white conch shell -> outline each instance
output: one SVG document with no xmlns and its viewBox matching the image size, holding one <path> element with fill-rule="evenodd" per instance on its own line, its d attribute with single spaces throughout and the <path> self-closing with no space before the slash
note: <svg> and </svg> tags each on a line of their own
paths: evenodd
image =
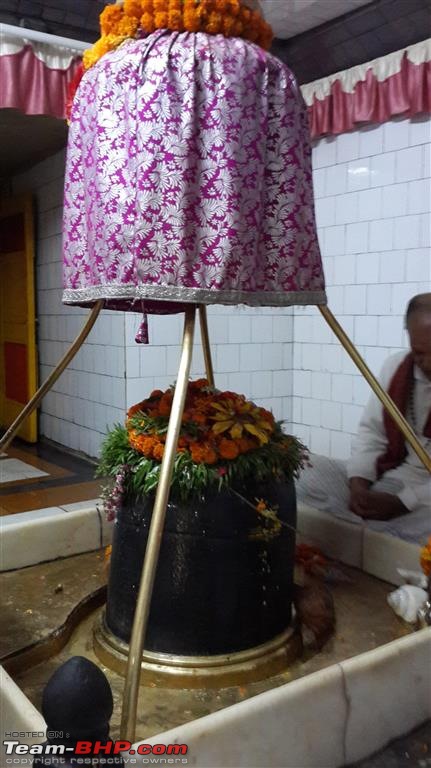
<svg viewBox="0 0 431 768">
<path fill-rule="evenodd" d="M 387 600 L 389 604 L 393 609 L 395 613 L 408 623 L 416 623 L 418 610 L 424 605 L 428 597 L 427 593 L 423 588 L 408 584 L 399 588 L 388 595 Z"/>
</svg>

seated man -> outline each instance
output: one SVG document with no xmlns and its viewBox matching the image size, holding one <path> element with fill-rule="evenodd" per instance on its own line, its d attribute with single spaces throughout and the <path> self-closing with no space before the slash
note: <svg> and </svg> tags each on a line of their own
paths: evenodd
<svg viewBox="0 0 431 768">
<path fill-rule="evenodd" d="M 366 521 L 369 527 L 415 542 L 425 542 L 431 532 L 431 476 L 373 392 L 360 421 L 358 434 L 353 444 L 351 457 L 348 463 L 311 455 L 311 465 L 302 472 L 297 485 L 298 500 L 352 522 Z M 409 303 L 406 314 L 406 327 L 409 335 L 411 351 L 394 354 L 385 361 L 380 377 L 380 382 L 408 421 L 427 452 L 431 453 L 431 292 L 414 297 Z"/>
</svg>

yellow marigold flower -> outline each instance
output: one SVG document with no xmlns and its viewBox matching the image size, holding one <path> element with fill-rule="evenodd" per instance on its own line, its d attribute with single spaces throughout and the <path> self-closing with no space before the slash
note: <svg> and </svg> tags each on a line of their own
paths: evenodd
<svg viewBox="0 0 431 768">
<path fill-rule="evenodd" d="M 107 35 L 115 31 L 117 25 L 122 18 L 124 12 L 122 6 L 116 5 L 109 5 L 104 8 L 99 18 L 102 35 Z"/>
</svg>

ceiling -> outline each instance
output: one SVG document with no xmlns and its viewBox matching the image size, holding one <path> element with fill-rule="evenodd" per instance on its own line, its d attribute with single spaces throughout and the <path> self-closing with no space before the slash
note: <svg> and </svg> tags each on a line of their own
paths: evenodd
<svg viewBox="0 0 431 768">
<path fill-rule="evenodd" d="M 290 38 L 354 10 L 371 2 L 371 0 L 259 0 L 266 19 L 272 26 L 275 37 L 282 39 Z"/>
</svg>

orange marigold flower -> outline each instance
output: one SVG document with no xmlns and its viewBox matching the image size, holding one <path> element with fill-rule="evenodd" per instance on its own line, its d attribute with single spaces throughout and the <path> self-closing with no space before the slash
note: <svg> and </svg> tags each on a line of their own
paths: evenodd
<svg viewBox="0 0 431 768">
<path fill-rule="evenodd" d="M 168 25 L 170 30 L 177 31 L 181 31 L 184 29 L 183 20 L 183 15 L 181 10 L 175 9 L 170 9 L 168 15 Z"/>
<path fill-rule="evenodd" d="M 148 13 L 152 15 L 154 13 L 153 0 L 142 0 L 141 4 L 142 10 L 142 14 Z"/>
<path fill-rule="evenodd" d="M 203 445 L 199 443 L 192 443 L 189 448 L 192 459 L 195 463 L 204 463 L 205 449 Z"/>
<path fill-rule="evenodd" d="M 104 8 L 99 18 L 102 35 L 107 35 L 111 33 L 116 31 L 116 28 L 123 16 L 123 8 L 118 5 L 109 5 Z"/>
<path fill-rule="evenodd" d="M 171 393 L 167 392 L 161 397 L 159 404 L 159 412 L 161 416 L 167 416 L 171 413 L 172 401 L 173 398 Z"/>
<path fill-rule="evenodd" d="M 153 456 L 155 460 L 161 461 L 163 457 L 165 445 L 159 442 L 154 446 L 153 451 Z"/>
<path fill-rule="evenodd" d="M 422 569 L 426 576 L 431 576 L 431 536 L 430 536 L 426 545 L 420 549 L 420 564 Z"/>
<path fill-rule="evenodd" d="M 215 12 L 210 12 L 206 26 L 206 31 L 210 34 L 217 34 L 221 32 L 223 28 L 223 23 L 222 14 Z"/>
<path fill-rule="evenodd" d="M 150 13 L 143 13 L 140 20 L 141 26 L 144 31 L 148 33 L 152 32 L 156 29 L 155 25 L 154 16 Z"/>
<path fill-rule="evenodd" d="M 239 448 L 236 442 L 232 440 L 225 438 L 221 438 L 219 445 L 219 450 L 221 458 L 226 459 L 235 459 L 239 454 Z"/>
<path fill-rule="evenodd" d="M 204 448 L 203 459 L 204 463 L 211 465 L 217 462 L 218 458 L 218 456 L 216 452 L 212 446 L 208 444 L 206 444 Z"/>
<path fill-rule="evenodd" d="M 262 512 L 267 509 L 267 505 L 265 501 L 263 499 L 259 499 L 258 501 L 257 499 L 256 509 L 258 512 Z"/>
<path fill-rule="evenodd" d="M 139 18 L 143 12 L 143 3 L 139 0 L 124 0 L 123 8 L 126 15 L 133 17 Z"/>
<path fill-rule="evenodd" d="M 155 25 L 157 29 L 164 29 L 168 28 L 168 14 L 165 10 L 160 12 L 156 12 L 154 15 L 154 19 Z"/>
<path fill-rule="evenodd" d="M 124 17 L 119 23 L 117 29 L 118 34 L 123 35 L 126 37 L 131 37 L 135 36 L 139 26 L 139 18 L 130 16 L 131 17 Z"/>
</svg>

